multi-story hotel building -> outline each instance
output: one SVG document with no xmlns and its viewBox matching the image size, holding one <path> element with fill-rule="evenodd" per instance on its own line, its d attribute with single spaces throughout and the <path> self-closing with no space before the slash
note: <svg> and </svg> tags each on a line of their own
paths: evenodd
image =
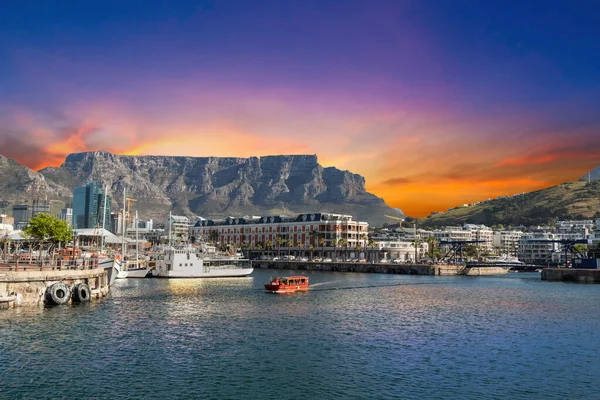
<svg viewBox="0 0 600 400">
<path fill-rule="evenodd" d="M 522 261 L 529 263 L 539 264 L 554 263 L 560 262 L 561 258 L 561 252 L 562 248 L 559 242 L 559 236 L 555 234 L 547 232 L 533 232 L 525 234 L 520 238 L 518 259 Z"/>
<path fill-rule="evenodd" d="M 293 217 L 279 216 L 244 217 L 236 218 L 230 217 L 220 220 L 212 220 L 200 218 L 191 229 L 192 239 L 196 241 L 212 242 L 219 244 L 234 244 L 240 246 L 244 243 L 248 246 L 256 248 L 260 243 L 263 247 L 269 242 L 273 248 L 302 247 L 307 248 L 312 245 L 315 249 L 320 248 L 347 247 L 348 249 L 367 246 L 368 223 L 356 221 L 349 215 L 326 213 L 312 213 L 310 214 L 301 214 Z"/>
<path fill-rule="evenodd" d="M 493 239 L 494 233 L 492 229 L 484 225 L 472 224 L 465 224 L 462 229 L 471 232 L 471 240 L 476 241 L 475 245 L 481 248 L 491 250 L 493 246 Z"/>
<path fill-rule="evenodd" d="M 494 232 L 493 237 L 493 245 L 499 255 L 503 255 L 518 256 L 519 244 L 523 232 L 515 230 L 503 230 Z"/>
</svg>

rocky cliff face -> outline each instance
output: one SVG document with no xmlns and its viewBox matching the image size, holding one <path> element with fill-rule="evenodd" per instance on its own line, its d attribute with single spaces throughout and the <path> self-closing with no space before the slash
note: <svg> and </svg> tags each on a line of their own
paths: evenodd
<svg viewBox="0 0 600 400">
<path fill-rule="evenodd" d="M 398 217 L 399 213 L 385 204 L 383 200 L 366 191 L 364 177 L 331 167 L 323 169 L 315 155 L 270 156 L 245 158 L 213 157 L 129 156 L 122 156 L 104 152 L 88 152 L 69 155 L 59 168 L 46 168 L 37 173 L 15 164 L 22 169 L 21 174 L 31 175 L 26 188 L 38 187 L 38 191 L 67 200 L 71 198 L 73 188 L 91 180 L 96 180 L 109 187 L 109 192 L 115 200 L 114 207 L 122 203 L 124 188 L 128 197 L 136 198 L 138 208 L 143 217 L 164 220 L 171 208 L 176 213 L 212 217 L 249 214 L 275 214 L 319 211 L 351 214 L 357 218 L 378 225 L 388 220 L 385 215 Z"/>
</svg>

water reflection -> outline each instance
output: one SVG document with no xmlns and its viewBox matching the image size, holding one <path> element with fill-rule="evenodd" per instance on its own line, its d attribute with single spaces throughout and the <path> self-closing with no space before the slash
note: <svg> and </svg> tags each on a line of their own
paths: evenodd
<svg viewBox="0 0 600 400">
<path fill-rule="evenodd" d="M 595 373 L 600 365 L 595 337 L 600 328 L 600 320 L 589 317 L 599 313 L 600 286 L 546 284 L 527 277 L 468 278 L 309 272 L 311 291 L 282 296 L 265 293 L 263 285 L 271 275 L 290 275 L 285 271 L 255 271 L 250 277 L 217 279 L 129 279 L 116 282 L 108 299 L 85 305 L 47 308 L 24 308 L 0 312 L 0 353 L 5 361 L 2 375 L 3 395 L 10 397 L 128 398 L 132 397 L 263 398 L 267 388 L 285 383 L 286 391 L 277 393 L 280 398 L 314 397 L 319 398 L 561 398 L 594 398 Z"/>
</svg>

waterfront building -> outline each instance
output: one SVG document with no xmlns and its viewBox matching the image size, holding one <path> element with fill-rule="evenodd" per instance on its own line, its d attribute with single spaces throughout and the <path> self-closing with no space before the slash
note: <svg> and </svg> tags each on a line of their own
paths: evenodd
<svg viewBox="0 0 600 400">
<path fill-rule="evenodd" d="M 518 254 L 520 240 L 523 234 L 523 232 L 516 230 L 501 230 L 493 233 L 493 246 L 499 255 L 517 256 Z"/>
<path fill-rule="evenodd" d="M 13 212 L 14 224 L 15 229 L 22 229 L 27 226 L 31 217 L 32 212 L 31 207 L 27 204 L 15 204 L 12 208 Z"/>
<path fill-rule="evenodd" d="M 14 228 L 13 225 L 9 224 L 0 223 L 0 238 L 4 237 L 13 232 Z"/>
<path fill-rule="evenodd" d="M 172 241 L 179 242 L 186 242 L 189 240 L 191 223 L 189 219 L 185 216 L 170 215 L 169 219 L 167 221 L 167 231 L 168 235 Z"/>
<path fill-rule="evenodd" d="M 600 219 L 597 219 L 595 222 L 595 226 L 593 231 L 589 238 L 591 243 L 594 245 L 600 243 Z"/>
<path fill-rule="evenodd" d="M 14 227 L 15 222 L 14 217 L 10 217 L 4 214 L 0 214 L 0 224 L 9 225 L 13 226 Z"/>
<path fill-rule="evenodd" d="M 398 260 L 407 263 L 413 263 L 425 260 L 428 252 L 428 243 L 421 240 L 403 240 L 387 236 L 374 236 L 370 238 L 375 242 L 374 246 L 377 252 L 377 258 L 373 261 L 390 260 Z"/>
<path fill-rule="evenodd" d="M 559 263 L 561 260 L 561 252 L 562 248 L 559 242 L 560 238 L 557 234 L 541 231 L 537 232 L 532 232 L 523 234 L 520 239 L 519 244 L 519 251 L 518 256 L 519 260 L 527 263 L 545 265 L 555 263 Z"/>
<path fill-rule="evenodd" d="M 480 242 L 474 244 L 481 249 L 492 250 L 493 246 L 493 241 L 494 233 L 492 229 L 484 225 L 474 224 L 464 224 L 462 229 L 471 232 L 471 240 Z"/>
<path fill-rule="evenodd" d="M 135 238 L 137 233 L 138 238 L 142 239 L 143 238 L 145 239 L 152 235 L 154 228 L 153 229 L 154 224 L 152 219 L 148 220 L 137 220 L 137 231 L 136 228 L 136 223 L 134 222 L 126 228 L 126 232 L 127 236 L 131 238 Z"/>
<path fill-rule="evenodd" d="M 556 225 L 556 231 L 560 238 L 564 240 L 581 240 L 589 238 L 594 229 L 594 220 L 580 220 L 578 221 L 558 221 Z"/>
<path fill-rule="evenodd" d="M 39 214 L 44 213 L 50 214 L 51 210 L 50 209 L 50 203 L 51 202 L 34 200 L 32 205 L 31 212 L 31 216 L 34 217 Z"/>
<path fill-rule="evenodd" d="M 465 230 L 459 226 L 447 226 L 440 229 L 434 230 L 433 234 L 437 241 L 441 243 L 455 241 L 472 241 L 472 232 L 469 230 Z"/>
<path fill-rule="evenodd" d="M 368 222 L 354 221 L 352 216 L 348 215 L 328 213 L 308 213 L 295 216 L 248 216 L 236 218 L 230 217 L 219 220 L 215 220 L 200 218 L 192 228 L 192 237 L 197 241 L 211 242 L 221 244 L 234 244 L 238 246 L 244 244 L 249 247 L 255 248 L 259 246 L 263 247 L 270 243 L 272 248 L 285 249 L 289 247 L 298 248 L 318 248 L 329 254 L 335 253 L 342 248 L 348 250 L 366 247 L 368 240 Z"/>
<path fill-rule="evenodd" d="M 72 208 L 63 208 L 59 217 L 61 220 L 66 222 L 70 225 L 72 225 L 73 215 L 72 217 L 73 213 Z"/>
<path fill-rule="evenodd" d="M 106 195 L 100 186 L 98 182 L 90 182 L 82 187 L 76 187 L 74 191 L 73 198 L 72 221 L 73 229 L 83 229 L 94 228 L 103 226 L 102 218 L 105 217 L 104 226 L 111 227 L 111 204 L 112 200 L 110 196 Z M 103 207 L 106 202 L 106 213 Z"/>
</svg>

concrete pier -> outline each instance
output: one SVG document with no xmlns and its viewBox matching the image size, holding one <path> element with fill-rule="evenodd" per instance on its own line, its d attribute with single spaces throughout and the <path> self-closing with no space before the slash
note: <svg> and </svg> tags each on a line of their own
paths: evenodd
<svg viewBox="0 0 600 400">
<path fill-rule="evenodd" d="M 468 267 L 461 265 L 439 264 L 401 264 L 381 263 L 373 264 L 369 263 L 319 262 L 287 261 L 257 260 L 253 260 L 253 267 L 263 269 L 279 269 L 340 272 L 376 273 L 399 274 L 451 276 L 460 275 L 476 276 L 506 274 L 506 270 L 502 268 L 492 267 Z"/>
<path fill-rule="evenodd" d="M 107 296 L 109 292 L 108 273 L 103 269 L 92 269 L 90 270 L 62 270 L 12 271 L 0 271 L 0 308 L 6 308 L 24 306 L 35 306 L 44 304 L 47 288 L 57 282 L 62 282 L 71 288 L 80 283 L 86 283 L 90 288 L 92 300 Z"/>
<path fill-rule="evenodd" d="M 542 270 L 541 276 L 541 280 L 550 281 L 575 282 L 580 283 L 600 283 L 600 269 L 584 269 L 562 268 L 546 268 Z"/>
</svg>

